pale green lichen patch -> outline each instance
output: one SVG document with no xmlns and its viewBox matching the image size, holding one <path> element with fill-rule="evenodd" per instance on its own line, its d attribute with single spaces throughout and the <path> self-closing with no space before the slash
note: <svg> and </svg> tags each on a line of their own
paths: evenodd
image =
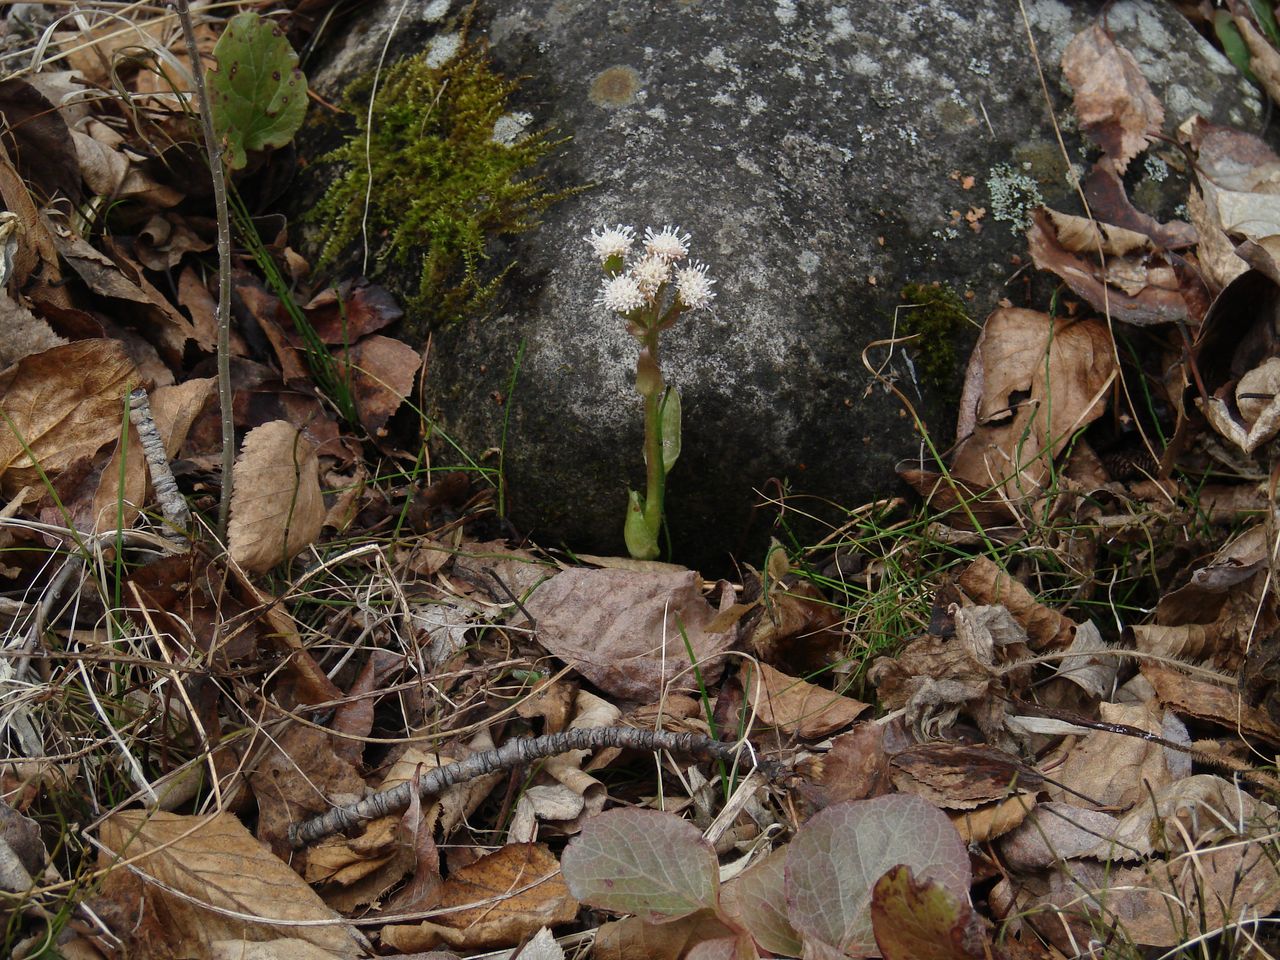
<svg viewBox="0 0 1280 960">
<path fill-rule="evenodd" d="M 992 168 L 986 181 L 991 200 L 991 213 L 993 220 L 1011 223 L 1011 232 L 1018 234 L 1029 225 L 1033 211 L 1044 203 L 1037 181 L 1027 173 L 1016 169 L 1011 164 L 1001 164 Z"/>
<path fill-rule="evenodd" d="M 503 121 L 522 115 L 509 113 L 508 101 L 516 85 L 493 71 L 486 48 L 463 41 L 447 60 L 440 62 L 438 48 L 399 61 L 384 73 L 371 109 L 367 105 L 372 78 L 357 81 L 346 93 L 346 104 L 358 127 L 344 145 L 320 161 L 343 164 L 345 172 L 332 183 L 310 218 L 330 229 L 317 265 L 323 267 L 351 248 L 363 232 L 373 246 L 379 269 L 388 264 L 419 269 L 419 286 L 409 301 L 416 324 L 425 330 L 478 312 L 495 295 L 508 266 L 491 266 L 486 251 L 491 238 L 519 233 L 536 225 L 540 214 L 565 194 L 547 191 L 533 169 L 557 144 L 543 131 L 509 136 Z"/>
</svg>

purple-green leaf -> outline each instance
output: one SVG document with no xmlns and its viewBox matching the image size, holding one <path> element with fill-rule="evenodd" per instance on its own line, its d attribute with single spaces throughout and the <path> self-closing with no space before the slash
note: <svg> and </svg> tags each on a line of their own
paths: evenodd
<svg viewBox="0 0 1280 960">
<path fill-rule="evenodd" d="M 787 919 L 785 876 L 786 847 L 776 850 L 724 886 L 721 891 L 721 903 L 726 914 L 750 933 L 758 945 L 775 954 L 786 956 L 799 956 L 803 949 L 801 938 Z"/>
<path fill-rule="evenodd" d="M 787 851 L 786 874 L 788 912 L 791 923 L 806 940 L 829 944 L 856 958 L 878 954 L 871 923 L 870 908 L 873 886 L 889 869 L 904 863 L 918 876 L 932 880 L 958 898 L 966 898 L 972 875 L 966 846 L 944 813 L 917 796 L 894 794 L 867 800 L 838 803 L 818 813 L 801 827 Z"/>
<path fill-rule="evenodd" d="M 706 908 L 717 908 L 718 863 L 714 850 L 694 826 L 672 815 L 649 810 L 627 809 L 605 812 L 586 821 L 579 836 L 570 842 L 562 856 L 561 869 L 565 880 L 575 898 L 590 905 L 618 913 L 633 913 L 651 922 L 677 919 Z"/>
</svg>

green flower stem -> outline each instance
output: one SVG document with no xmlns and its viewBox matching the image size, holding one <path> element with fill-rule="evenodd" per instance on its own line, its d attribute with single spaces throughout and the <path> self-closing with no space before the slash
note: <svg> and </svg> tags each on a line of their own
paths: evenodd
<svg viewBox="0 0 1280 960">
<path fill-rule="evenodd" d="M 661 526 L 664 505 L 666 472 L 664 468 L 662 426 L 662 404 L 666 388 L 665 382 L 661 376 L 659 363 L 658 326 L 654 323 L 646 333 L 644 342 L 659 373 L 656 388 L 644 395 L 645 445 L 647 479 L 644 515 L 646 525 L 656 540 Z"/>
</svg>

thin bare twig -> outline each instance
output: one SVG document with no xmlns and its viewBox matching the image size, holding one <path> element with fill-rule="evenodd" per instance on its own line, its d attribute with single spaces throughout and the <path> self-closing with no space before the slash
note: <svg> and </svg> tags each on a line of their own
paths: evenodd
<svg viewBox="0 0 1280 960">
<path fill-rule="evenodd" d="M 424 798 L 441 792 L 450 786 L 498 771 L 510 770 L 539 759 L 577 750 L 593 750 L 608 747 L 649 751 L 664 750 L 707 759 L 735 760 L 742 747 L 740 743 L 718 741 L 700 734 L 645 730 L 626 727 L 596 727 L 574 729 L 538 737 L 514 739 L 499 747 L 432 770 L 420 779 L 419 795 Z M 409 781 L 374 794 L 356 803 L 339 807 L 290 828 L 289 841 L 298 847 L 375 818 L 404 811 L 412 800 L 413 783 Z M 771 779 L 778 779 L 790 772 L 784 764 L 757 759 L 755 768 Z"/>
<path fill-rule="evenodd" d="M 217 534 L 219 540 L 225 543 L 227 532 L 233 480 L 235 441 L 230 370 L 230 348 L 229 339 L 231 280 L 230 229 L 224 168 L 221 145 L 214 130 L 210 103 L 206 89 L 203 66 L 196 41 L 188 0 L 169 0 L 179 18 L 191 63 L 196 99 L 211 172 L 216 214 L 219 269 L 219 288 L 217 304 L 217 374 L 222 423 L 222 472 Z"/>
</svg>

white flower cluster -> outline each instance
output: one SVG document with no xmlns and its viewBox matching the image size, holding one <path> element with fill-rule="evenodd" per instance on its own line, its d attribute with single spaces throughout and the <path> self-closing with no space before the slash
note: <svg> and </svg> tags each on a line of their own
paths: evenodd
<svg viewBox="0 0 1280 960">
<path fill-rule="evenodd" d="M 609 260 L 615 260 L 619 268 L 604 280 L 595 302 L 611 310 L 625 314 L 654 304 L 661 288 L 674 278 L 677 300 L 684 308 L 694 310 L 707 307 L 716 296 L 711 288 L 715 281 L 707 276 L 707 266 L 701 263 L 678 264 L 688 256 L 690 236 L 675 226 L 666 226 L 657 232 L 647 227 L 643 240 L 644 252 L 625 269 L 621 268 L 631 253 L 636 234 L 631 226 L 619 225 L 612 228 L 598 227 L 586 238 L 599 262 L 612 270 Z"/>
</svg>

